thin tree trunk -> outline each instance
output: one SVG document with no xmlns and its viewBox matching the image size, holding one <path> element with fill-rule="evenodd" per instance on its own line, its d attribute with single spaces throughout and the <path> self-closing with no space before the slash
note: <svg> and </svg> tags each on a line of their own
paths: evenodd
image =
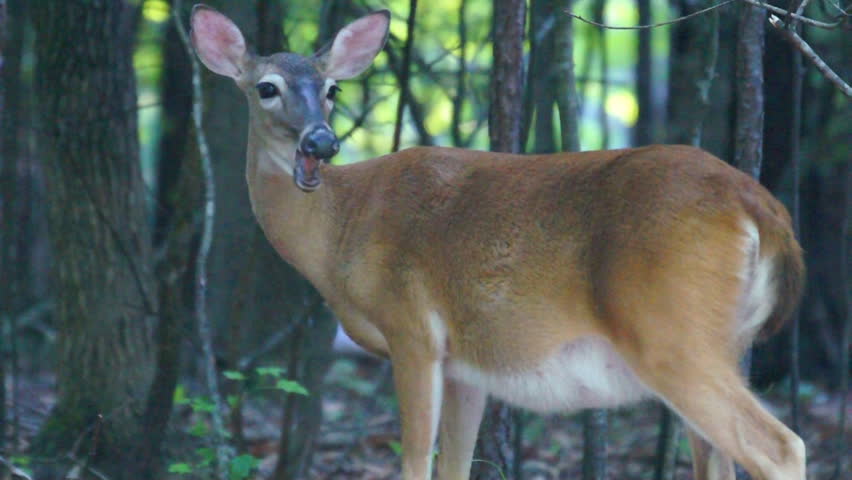
<svg viewBox="0 0 852 480">
<path fill-rule="evenodd" d="M 417 0 L 410 0 L 407 24 L 407 34 L 403 54 L 400 77 L 400 92 L 399 99 L 397 104 L 396 119 L 393 136 L 393 140 L 391 151 L 395 152 L 399 150 L 404 113 L 408 100 L 410 88 L 410 80 L 412 57 L 412 50 L 414 42 L 414 36 L 417 6 Z"/>
<path fill-rule="evenodd" d="M 584 441 L 583 480 L 602 480 L 606 478 L 607 421 L 607 411 L 602 409 L 593 409 L 584 413 L 583 418 Z M 609 136 L 608 115 L 606 111 L 606 105 L 609 89 L 609 74 L 606 29 L 596 28 L 598 53 L 600 61 L 600 103 L 598 113 L 598 120 L 601 131 L 601 149 L 609 149 Z M 593 15 L 596 22 L 603 23 L 606 0 L 595 0 Z"/>
<path fill-rule="evenodd" d="M 761 171 L 764 119 L 763 62 L 766 12 L 762 9 L 751 5 L 742 4 L 738 27 L 736 73 L 736 123 L 734 153 L 734 165 L 759 181 Z M 743 374 L 747 379 L 751 368 L 751 349 L 745 353 L 741 363 Z"/>
<path fill-rule="evenodd" d="M 136 457 L 144 478 L 160 478 L 163 474 L 162 446 L 173 407 L 173 399 L 181 367 L 181 345 L 187 331 L 192 331 L 187 306 L 194 303 L 188 292 L 194 277 L 191 265 L 198 232 L 195 220 L 195 209 L 201 202 L 200 166 L 196 154 L 190 154 L 189 126 L 192 106 L 191 64 L 174 22 L 170 21 L 165 35 L 161 100 L 163 112 L 163 132 L 160 140 L 153 239 L 154 248 L 163 251 L 162 259 L 157 266 L 157 285 L 160 313 L 156 333 L 156 366 L 142 421 L 144 428 Z"/>
<path fill-rule="evenodd" d="M 637 52 L 637 62 L 635 70 L 636 92 L 639 109 L 637 121 L 633 131 L 633 144 L 638 146 L 653 143 L 655 129 L 652 75 L 651 29 L 640 29 L 637 33 L 638 37 Z M 651 23 L 651 0 L 637 0 L 638 14 L 638 24 L 646 25 Z"/>
<path fill-rule="evenodd" d="M 467 60 L 466 59 L 467 35 L 467 30 L 465 17 L 467 4 L 467 0 L 460 0 L 458 14 L 459 57 L 459 65 L 456 74 L 456 89 L 453 98 L 453 105 L 451 131 L 454 146 L 460 147 L 465 145 L 466 143 L 462 137 L 461 128 L 461 124 L 466 93 Z"/>
<path fill-rule="evenodd" d="M 556 21 L 554 64 L 554 70 L 556 94 L 556 99 L 560 115 L 561 142 L 563 151 L 580 151 L 580 145 L 578 131 L 579 108 L 577 95 L 575 75 L 575 65 L 573 59 L 573 22 L 570 16 L 564 15 L 558 15 Z M 567 0 L 560 6 L 570 12 L 572 5 L 572 0 Z"/>
<path fill-rule="evenodd" d="M 738 34 L 736 71 L 737 93 L 737 106 L 734 162 L 736 166 L 756 179 L 760 178 L 762 154 L 764 111 L 763 78 L 763 54 L 766 14 L 764 10 L 758 7 L 742 3 Z"/>
<path fill-rule="evenodd" d="M 850 288 L 850 259 L 849 254 L 852 237 L 850 233 L 850 220 L 852 216 L 852 162 L 847 160 L 846 164 L 845 195 L 845 214 L 841 229 L 841 280 L 842 290 L 845 294 L 845 310 L 841 338 L 841 356 L 838 371 L 838 386 L 841 397 L 838 407 L 838 420 L 839 432 L 837 440 L 837 457 L 833 480 L 841 480 L 843 471 L 848 471 L 847 463 L 849 458 L 847 423 L 847 406 L 850 401 L 850 381 L 848 369 L 850 362 L 850 347 L 852 343 L 852 288 Z"/>
<path fill-rule="evenodd" d="M 603 409 L 591 409 L 583 414 L 584 428 L 583 471 L 583 480 L 604 480 L 607 476 L 607 426 L 608 422 L 607 411 Z"/>
<path fill-rule="evenodd" d="M 35 440 L 33 450 L 38 457 L 62 458 L 87 456 L 87 463 L 103 471 L 112 479 L 139 479 L 132 457 L 141 428 L 139 416 L 152 373 L 151 317 L 156 311 L 144 187 L 140 171 L 137 133 L 135 80 L 132 63 L 134 33 L 130 8 L 124 2 L 50 2 L 32 11 L 37 34 L 35 79 L 41 113 L 38 147 L 47 172 L 50 237 L 55 256 L 54 281 L 57 294 L 54 320 L 57 326 L 57 404 Z M 42 478 L 59 478 L 62 464 L 54 464 L 52 473 L 35 474 Z"/>
<path fill-rule="evenodd" d="M 598 121 L 601 131 L 601 148 L 605 149 L 609 148 L 609 138 L 610 134 L 609 130 L 608 115 L 606 109 L 606 104 L 609 93 L 609 81 L 608 77 L 609 71 L 607 45 L 607 31 L 603 28 L 596 28 L 595 32 L 597 39 L 597 43 L 599 63 L 599 71 L 600 103 L 598 111 Z M 606 5 L 606 0 L 595 0 L 593 15 L 594 21 L 600 23 L 604 23 L 604 13 Z"/>
<path fill-rule="evenodd" d="M 7 6 L 5 1 L 0 0 L 0 133 L 0 200 L 0 277 L 7 280 L 0 283 L 0 452 L 5 451 L 7 411 L 6 377 L 10 372 L 17 381 L 16 367 L 7 373 L 6 368 L 9 363 L 5 358 L 7 349 L 11 357 L 11 348 L 7 348 L 6 331 L 10 332 L 8 345 L 12 346 L 16 323 L 13 319 L 18 314 L 20 291 L 19 284 L 22 279 L 21 259 L 16 247 L 24 230 L 18 227 L 18 211 L 21 205 L 19 197 L 21 193 L 17 187 L 19 156 L 19 122 L 21 75 L 20 63 L 22 54 L 24 29 L 23 2 L 17 0 Z M 13 442 L 11 452 L 17 448 Z M 9 359 L 16 363 L 16 357 Z M 13 387 L 12 399 L 15 394 Z"/>
<path fill-rule="evenodd" d="M 489 114 L 489 135 L 491 150 L 503 152 L 521 152 L 521 117 L 523 98 L 523 49 L 526 2 L 522 0 L 495 0 L 493 4 L 493 60 L 490 91 L 491 107 Z M 478 480 L 501 479 L 501 472 L 514 472 L 518 454 L 512 450 L 513 428 L 513 416 L 505 405 L 491 401 L 486 409 L 474 456 L 479 461 L 473 464 L 471 478 Z"/>
</svg>

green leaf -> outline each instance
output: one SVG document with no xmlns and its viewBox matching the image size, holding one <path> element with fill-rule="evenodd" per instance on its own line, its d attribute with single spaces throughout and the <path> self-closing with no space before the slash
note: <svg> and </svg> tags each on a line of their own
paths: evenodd
<svg viewBox="0 0 852 480">
<path fill-rule="evenodd" d="M 198 466 L 205 467 L 211 465 L 214 461 L 216 457 L 216 453 L 213 448 L 205 447 L 200 448 L 196 449 L 196 453 L 201 459 Z"/>
<path fill-rule="evenodd" d="M 231 408 L 235 408 L 240 402 L 240 396 L 236 395 L 227 395 L 226 400 L 228 404 Z"/>
<path fill-rule="evenodd" d="M 279 377 L 283 374 L 285 370 L 281 367 L 269 366 L 263 367 L 257 367 L 256 370 L 257 374 L 261 376 L 268 376 Z"/>
<path fill-rule="evenodd" d="M 282 390 L 288 393 L 298 394 L 308 396 L 309 392 L 300 384 L 296 381 L 284 379 L 280 379 L 275 383 L 275 388 Z"/>
<path fill-rule="evenodd" d="M 237 380 L 241 381 L 246 380 L 246 378 L 244 374 L 238 371 L 232 370 L 227 370 L 223 372 L 224 377 L 230 380 Z"/>
<path fill-rule="evenodd" d="M 243 454 L 232 459 L 230 463 L 229 474 L 230 472 L 229 478 L 232 480 L 243 480 L 249 477 L 252 470 L 257 467 L 260 463 L 259 459 L 247 454 Z"/>
<path fill-rule="evenodd" d="M 198 437 L 205 437 L 209 434 L 210 430 L 208 426 L 205 423 L 199 422 L 193 425 L 188 431 L 189 434 Z"/>
<path fill-rule="evenodd" d="M 177 405 L 182 405 L 189 404 L 191 399 L 187 396 L 185 387 L 182 385 L 178 385 L 175 389 L 173 397 L 173 402 Z"/>
<path fill-rule="evenodd" d="M 168 473 L 187 474 L 192 474 L 193 470 L 192 466 L 186 463 L 174 463 L 168 466 Z"/>
<path fill-rule="evenodd" d="M 213 412 L 215 409 L 215 405 L 209 398 L 205 397 L 196 397 L 191 399 L 191 407 L 194 412 Z"/>
<path fill-rule="evenodd" d="M 19 455 L 13 455 L 9 457 L 9 461 L 14 465 L 18 467 L 24 467 L 29 466 L 31 462 L 31 457 L 24 455 L 17 456 Z"/>
<path fill-rule="evenodd" d="M 403 452 L 402 446 L 400 442 L 398 441 L 393 440 L 388 442 L 388 446 L 396 455 L 401 457 Z"/>
</svg>

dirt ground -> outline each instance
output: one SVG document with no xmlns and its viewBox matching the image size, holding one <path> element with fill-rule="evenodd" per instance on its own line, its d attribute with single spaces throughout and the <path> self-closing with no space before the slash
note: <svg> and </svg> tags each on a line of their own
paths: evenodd
<svg viewBox="0 0 852 480">
<path fill-rule="evenodd" d="M 368 480 L 387 480 L 399 478 L 399 427 L 389 365 L 382 361 L 365 357 L 347 357 L 336 361 L 329 373 L 323 399 L 324 418 L 312 463 L 307 478 L 323 480 L 359 479 Z M 522 480 L 581 479 L 582 425 L 578 415 L 540 415 L 522 413 Z M 661 407 L 656 402 L 646 402 L 637 406 L 612 411 L 609 418 L 608 433 L 608 479 L 653 479 Z M 808 450 L 808 478 L 814 480 L 852 480 L 852 473 L 845 471 L 834 477 L 840 434 L 837 419 L 841 398 L 807 382 L 802 388 L 803 434 Z M 261 459 L 256 478 L 268 478 L 275 466 L 280 409 L 272 402 L 248 402 L 245 412 L 248 452 Z M 47 374 L 21 379 L 17 407 L 20 429 L 20 449 L 24 451 L 54 402 L 53 379 Z M 789 402 L 786 390 L 780 388 L 761 393 L 761 398 L 776 416 L 789 424 Z M 678 438 L 675 480 L 693 479 L 686 436 L 681 433 Z M 852 402 L 846 402 L 847 418 L 852 419 Z M 187 419 L 188 413 L 177 411 L 176 418 Z M 847 467 L 852 455 L 846 451 Z M 851 422 L 847 421 L 847 439 Z M 183 475 L 184 480 L 195 475 Z"/>
</svg>

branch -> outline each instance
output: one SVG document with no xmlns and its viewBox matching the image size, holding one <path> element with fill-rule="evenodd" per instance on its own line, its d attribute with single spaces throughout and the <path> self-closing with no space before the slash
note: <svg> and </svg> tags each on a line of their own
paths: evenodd
<svg viewBox="0 0 852 480">
<path fill-rule="evenodd" d="M 839 77 L 796 32 L 786 27 L 781 19 L 774 15 L 770 15 L 769 20 L 770 24 L 784 35 L 790 43 L 794 46 L 807 58 L 811 61 L 818 70 L 846 96 L 852 98 L 852 87 Z"/>
<path fill-rule="evenodd" d="M 601 28 L 615 30 L 636 30 L 657 28 L 670 25 L 684 21 L 730 4 L 736 1 L 742 1 L 751 5 L 768 10 L 779 15 L 783 15 L 809 25 L 826 29 L 833 29 L 837 28 L 843 24 L 844 20 L 840 20 L 830 23 L 815 20 L 797 13 L 790 12 L 781 8 L 770 5 L 758 0 L 727 0 L 716 5 L 664 22 L 653 24 L 630 26 L 614 26 L 601 23 L 586 19 L 579 15 L 565 9 L 566 14 L 583 22 Z"/>
<path fill-rule="evenodd" d="M 182 42 L 187 51 L 192 67 L 193 105 L 193 118 L 204 178 L 204 201 L 205 207 L 202 225 L 202 236 L 196 258 L 195 304 L 199 333 L 202 342 L 207 386 L 215 407 L 211 413 L 213 428 L 212 442 L 216 451 L 217 473 L 220 480 L 228 479 L 227 463 L 230 456 L 224 438 L 224 423 L 222 417 L 223 405 L 218 386 L 210 323 L 206 313 L 206 294 L 207 282 L 206 263 L 211 248 L 215 210 L 215 195 L 212 164 L 210 154 L 203 127 L 203 96 L 199 63 L 180 17 L 182 0 L 175 0 L 173 7 L 173 18 Z"/>
<path fill-rule="evenodd" d="M 827 29 L 833 29 L 839 27 L 843 22 L 841 19 L 833 23 L 828 23 L 815 20 L 801 15 L 797 13 L 788 12 L 787 10 L 767 4 L 757 0 L 740 0 L 751 5 L 762 8 L 771 12 L 791 18 L 800 21 L 805 24 Z"/>
<path fill-rule="evenodd" d="M 653 24 L 633 26 L 612 26 L 586 19 L 581 16 L 565 10 L 565 13 L 569 16 L 577 19 L 588 24 L 607 29 L 618 30 L 636 30 L 657 28 L 659 27 L 666 26 L 684 21 L 732 3 L 737 0 L 727 0 L 719 4 L 664 22 Z"/>
</svg>

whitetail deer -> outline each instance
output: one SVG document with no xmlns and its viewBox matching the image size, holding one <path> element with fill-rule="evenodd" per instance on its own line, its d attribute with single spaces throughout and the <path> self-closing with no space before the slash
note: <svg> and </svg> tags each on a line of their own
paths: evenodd
<svg viewBox="0 0 852 480">
<path fill-rule="evenodd" d="M 446 479 L 467 479 L 486 395 L 491 394 L 515 405 L 541 411 L 614 406 L 656 396 L 679 414 L 689 426 L 696 476 L 700 479 L 734 479 L 732 460 L 741 463 L 754 479 L 800 480 L 805 477 L 805 444 L 759 404 L 738 372 L 738 359 L 756 336 L 773 332 L 792 314 L 801 292 L 804 266 L 785 208 L 754 180 L 702 150 L 686 146 L 653 146 L 621 150 L 524 156 L 449 148 L 414 148 L 347 166 L 326 165 L 340 147 L 327 121 L 339 82 L 363 72 L 385 45 L 390 17 L 386 10 L 369 14 L 342 28 L 328 47 L 309 57 L 284 52 L 261 58 L 248 52 L 241 32 L 225 15 L 199 5 L 192 11 L 192 38 L 200 60 L 212 71 L 233 78 L 250 105 L 247 176 L 253 212 L 277 252 L 316 285 L 351 337 L 368 350 L 391 358 L 401 417 L 404 480 L 431 479 L 432 446 L 440 429 L 439 477 Z"/>
</svg>

